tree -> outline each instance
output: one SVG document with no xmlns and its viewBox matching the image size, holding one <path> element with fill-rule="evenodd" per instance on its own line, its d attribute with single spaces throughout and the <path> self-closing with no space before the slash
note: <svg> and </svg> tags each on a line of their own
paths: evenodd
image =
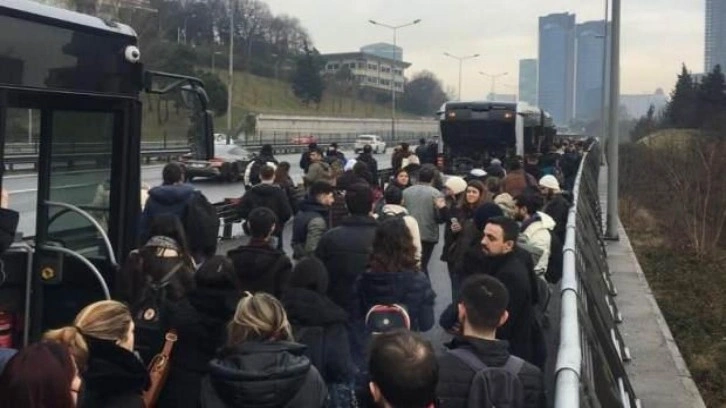
<svg viewBox="0 0 726 408">
<path fill-rule="evenodd" d="M 304 54 L 297 58 L 295 72 L 292 79 L 292 88 L 296 97 L 302 101 L 306 106 L 312 102 L 319 104 L 321 100 L 324 89 L 324 84 L 320 72 L 322 68 L 323 64 L 318 51 L 312 47 L 312 51 L 306 43 L 304 46 Z"/>
<path fill-rule="evenodd" d="M 652 133 L 657 129 L 658 125 L 657 120 L 655 116 L 655 106 L 651 104 L 647 112 L 646 116 L 640 118 L 635 124 L 634 128 L 630 133 L 631 141 L 635 142 L 647 136 Z"/>
<path fill-rule="evenodd" d="M 209 107 L 215 114 L 220 115 L 224 114 L 227 110 L 228 106 L 228 91 L 226 86 L 217 75 L 213 73 L 204 72 L 199 74 L 200 79 L 204 82 L 206 92 L 209 98 Z"/>
<path fill-rule="evenodd" d="M 442 83 L 431 71 L 423 71 L 414 75 L 412 80 L 406 84 L 405 91 L 401 103 L 401 109 L 414 114 L 425 116 L 430 116 L 435 114 L 442 104 L 446 102 L 447 96 L 443 89 Z"/>
<path fill-rule="evenodd" d="M 679 128 L 695 128 L 699 127 L 698 119 L 698 95 L 697 88 L 690 73 L 684 63 L 681 73 L 678 78 L 675 88 L 671 94 L 671 99 L 666 108 L 665 113 L 665 119 L 667 124 L 672 127 Z"/>
<path fill-rule="evenodd" d="M 716 65 L 712 71 L 708 73 L 698 87 L 699 104 L 698 108 L 699 124 L 706 130 L 714 131 L 718 132 L 723 129 L 723 125 L 726 114 L 726 83 L 720 65 Z"/>
</svg>

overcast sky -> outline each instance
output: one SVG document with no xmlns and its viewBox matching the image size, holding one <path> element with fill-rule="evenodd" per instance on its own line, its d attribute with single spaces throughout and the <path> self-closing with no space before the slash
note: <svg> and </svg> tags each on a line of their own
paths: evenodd
<svg viewBox="0 0 726 408">
<path fill-rule="evenodd" d="M 574 12 L 578 23 L 603 18 L 604 0 L 321 0 L 266 0 L 274 13 L 298 17 L 311 34 L 316 46 L 322 53 L 356 51 L 362 45 L 391 40 L 391 31 L 368 23 L 369 18 L 392 25 L 401 24 L 419 18 L 423 21 L 418 25 L 400 30 L 398 44 L 404 48 L 404 59 L 412 63 L 407 76 L 424 69 L 432 71 L 443 80 L 446 87 L 456 87 L 458 80 L 458 61 L 444 56 L 443 52 L 459 55 L 481 54 L 480 58 L 464 62 L 462 98 L 482 98 L 490 89 L 490 80 L 478 74 L 479 70 L 488 73 L 509 72 L 498 81 L 497 93 L 516 93 L 519 58 L 537 58 L 538 16 L 557 12 Z M 623 93 L 653 93 L 659 86 L 669 93 L 683 62 L 694 72 L 702 72 L 704 55 L 704 14 L 705 0 L 624 0 L 622 14 L 623 19 L 621 60 Z"/>
</svg>

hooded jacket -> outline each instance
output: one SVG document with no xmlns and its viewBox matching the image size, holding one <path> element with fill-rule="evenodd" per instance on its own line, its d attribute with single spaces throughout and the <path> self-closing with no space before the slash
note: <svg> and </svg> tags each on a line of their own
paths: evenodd
<svg viewBox="0 0 726 408">
<path fill-rule="evenodd" d="M 353 312 L 352 296 L 355 282 L 358 277 L 365 272 L 371 252 L 377 224 L 376 220 L 370 216 L 352 215 L 342 220 L 341 225 L 326 232 L 321 239 L 314 254 L 326 265 L 329 277 L 328 295 L 332 301 L 349 313 Z"/>
<path fill-rule="evenodd" d="M 439 380 L 436 393 L 439 398 L 440 408 L 466 408 L 468 394 L 475 372 L 459 358 L 452 354 L 445 352 L 439 356 Z M 508 350 L 509 344 L 504 340 L 489 340 L 470 337 L 456 337 L 447 345 L 447 349 L 468 348 L 488 367 L 503 367 L 510 355 Z M 546 408 L 542 372 L 535 366 L 526 362 L 517 375 L 524 389 L 524 400 L 526 408 Z"/>
<path fill-rule="evenodd" d="M 318 408 L 324 406 L 327 395 L 327 390 L 322 378 L 308 358 L 304 356 L 305 346 L 291 342 L 267 342 L 249 341 L 232 348 L 223 349 L 218 357 L 210 362 L 210 372 L 203 380 L 200 400 L 202 408 L 234 408 L 238 407 L 253 408 Z"/>
<path fill-rule="evenodd" d="M 308 288 L 288 288 L 281 300 L 293 329 L 293 334 L 297 341 L 307 346 L 306 355 L 321 374 L 326 383 L 347 383 L 354 378 L 354 367 L 351 356 L 347 329 L 348 315 L 344 310 L 322 294 Z"/>
<path fill-rule="evenodd" d="M 159 185 L 149 190 L 148 196 L 140 221 L 140 233 L 141 241 L 144 242 L 149 238 L 149 229 L 153 218 L 162 214 L 172 214 L 182 219 L 188 202 L 195 192 L 194 187 L 188 184 Z"/>
<path fill-rule="evenodd" d="M 299 210 L 294 219 L 293 225 L 292 242 L 294 253 L 293 258 L 300 259 L 305 256 L 313 254 L 320 240 L 328 226 L 329 208 L 321 204 L 313 198 L 308 197 L 299 204 Z"/>
<path fill-rule="evenodd" d="M 146 368 L 138 357 L 133 353 L 118 346 L 112 341 L 98 339 L 88 336 L 83 336 L 89 348 L 89 357 L 86 370 L 82 373 L 83 387 L 80 393 L 78 406 L 82 408 L 143 408 L 142 392 L 149 386 L 149 378 Z"/>
<path fill-rule="evenodd" d="M 241 218 L 247 219 L 252 210 L 259 207 L 266 207 L 273 211 L 277 217 L 278 221 L 275 227 L 275 232 L 278 233 L 283 229 L 287 221 L 291 218 L 292 214 L 289 199 L 284 189 L 277 185 L 261 183 L 254 186 L 243 195 L 239 203 L 238 211 Z"/>
<path fill-rule="evenodd" d="M 244 245 L 228 252 L 228 256 L 234 265 L 235 271 L 241 285 L 240 291 L 249 291 L 253 293 L 260 291 L 268 293 L 278 298 L 282 295 L 287 285 L 292 269 L 292 263 L 285 253 L 274 248 L 264 241 L 252 239 L 248 245 Z"/>
<path fill-rule="evenodd" d="M 378 216 L 379 221 L 382 218 L 381 214 L 385 214 L 396 215 L 403 214 L 403 219 L 408 229 L 412 236 L 413 242 L 416 249 L 416 259 L 420 261 L 422 252 L 421 243 L 420 232 L 417 220 L 413 216 L 409 215 L 408 211 L 404 206 L 393 204 L 385 204 L 381 209 Z"/>
<path fill-rule="evenodd" d="M 556 223 L 550 216 L 542 212 L 538 212 L 523 223 L 521 228 L 522 236 L 526 238 L 526 243 L 535 247 L 543 252 L 534 268 L 536 274 L 541 275 L 546 272 L 549 260 L 551 239 L 551 234 L 553 231 Z"/>
</svg>

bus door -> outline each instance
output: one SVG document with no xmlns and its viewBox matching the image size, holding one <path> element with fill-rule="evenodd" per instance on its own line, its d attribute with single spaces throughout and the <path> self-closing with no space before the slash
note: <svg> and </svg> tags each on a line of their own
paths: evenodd
<svg viewBox="0 0 726 408">
<path fill-rule="evenodd" d="M 94 301 L 110 298 L 120 257 L 127 252 L 136 234 L 136 216 L 139 210 L 139 157 L 138 142 L 140 110 L 138 102 L 132 99 L 82 95 L 55 95 L 39 92 L 5 91 L 4 123 L 0 130 L 5 149 L 4 159 L 15 163 L 12 171 L 6 172 L 4 186 L 9 192 L 9 207 L 20 212 L 20 231 L 32 248 L 31 278 L 22 276 L 22 270 L 11 280 L 25 285 L 24 308 L 17 321 L 22 321 L 24 335 L 23 342 L 36 338 L 45 330 L 69 324 L 81 308 Z M 30 139 L 37 157 L 28 163 L 19 163 L 15 147 L 22 136 Z"/>
</svg>

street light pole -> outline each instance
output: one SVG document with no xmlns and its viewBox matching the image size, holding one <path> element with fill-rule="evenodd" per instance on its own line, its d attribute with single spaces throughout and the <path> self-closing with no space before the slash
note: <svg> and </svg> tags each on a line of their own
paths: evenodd
<svg viewBox="0 0 726 408">
<path fill-rule="evenodd" d="M 467 56 L 459 56 L 453 55 L 447 52 L 442 53 L 448 57 L 455 59 L 459 61 L 459 67 L 458 90 L 458 100 L 461 101 L 462 79 L 462 68 L 464 60 L 476 58 L 480 56 L 480 54 L 475 54 Z"/>
<path fill-rule="evenodd" d="M 391 102 L 392 100 L 391 109 L 391 137 L 394 142 L 396 139 L 396 93 L 395 88 L 396 78 L 394 65 L 395 65 L 397 53 L 397 33 L 398 29 L 414 25 L 420 23 L 421 19 L 417 19 L 412 22 L 396 26 L 394 26 L 378 22 L 374 20 L 368 20 L 371 24 L 387 28 L 392 30 L 393 36 L 392 61 L 391 66 Z"/>
<path fill-rule="evenodd" d="M 230 12 L 229 49 L 228 80 L 228 96 L 227 119 L 227 144 L 229 144 L 232 136 L 232 123 L 233 83 L 233 59 L 234 37 L 234 9 L 232 5 L 233 0 L 229 0 Z"/>
<path fill-rule="evenodd" d="M 496 81 L 499 77 L 502 77 L 508 75 L 508 72 L 504 72 L 496 74 L 491 74 L 485 73 L 480 71 L 479 73 L 480 75 L 485 76 L 491 78 L 491 84 L 490 95 L 491 95 L 493 99 L 495 95 Z"/>
<path fill-rule="evenodd" d="M 608 40 L 609 4 L 609 0 L 605 0 L 605 17 L 603 39 L 603 51 L 602 74 L 602 83 L 601 88 L 602 92 L 601 99 L 601 125 L 600 140 L 604 143 L 608 134 L 608 111 L 607 109 L 609 96 L 606 92 L 608 65 L 608 48 L 609 44 Z M 606 153 L 603 149 L 602 156 L 603 163 Z"/>
<path fill-rule="evenodd" d="M 620 0 L 612 0 L 612 21 L 610 67 L 610 88 L 609 111 L 609 137 L 607 145 L 608 151 L 608 174 L 607 217 L 606 238 L 613 240 L 619 240 L 618 226 L 619 222 L 618 210 L 619 208 L 618 198 L 618 168 L 619 164 L 618 160 L 619 138 L 619 108 L 620 54 L 619 48 L 620 44 L 620 27 L 621 13 Z"/>
</svg>

